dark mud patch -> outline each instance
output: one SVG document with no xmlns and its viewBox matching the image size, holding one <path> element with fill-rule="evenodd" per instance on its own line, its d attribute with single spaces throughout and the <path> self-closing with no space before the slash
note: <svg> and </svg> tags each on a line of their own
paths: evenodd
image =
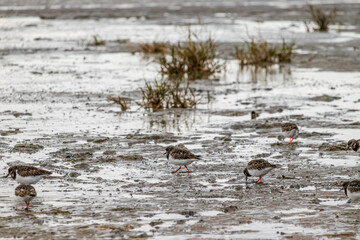
<svg viewBox="0 0 360 240">
<path fill-rule="evenodd" d="M 94 148 L 63 148 L 55 152 L 50 153 L 50 155 L 54 157 L 59 158 L 65 161 L 77 162 L 82 161 L 87 161 L 92 159 L 94 154 L 95 150 Z"/>
<path fill-rule="evenodd" d="M 19 130 L 21 129 L 17 128 L 13 128 L 15 129 L 3 130 L 1 130 L 0 133 L 1 136 L 5 136 L 12 135 L 22 133 L 24 132 Z"/>
<path fill-rule="evenodd" d="M 99 143 L 103 143 L 107 141 L 109 141 L 110 138 L 106 137 L 102 138 L 101 137 L 99 138 L 87 139 L 87 142 Z"/>
<path fill-rule="evenodd" d="M 118 155 L 118 158 L 122 159 L 120 160 L 129 161 L 140 161 L 144 159 L 143 156 L 139 155 L 135 155 L 137 154 L 133 155 Z"/>
<path fill-rule="evenodd" d="M 238 207 L 236 206 L 230 205 L 232 206 L 228 206 L 223 209 L 223 212 L 226 213 L 230 213 L 234 212 L 238 210 Z"/>
<path fill-rule="evenodd" d="M 332 133 L 327 133 L 311 132 L 300 132 L 299 135 L 300 138 L 304 138 L 317 137 L 319 138 L 324 137 L 330 137 L 336 135 Z"/>
<path fill-rule="evenodd" d="M 228 116 L 232 117 L 237 116 L 242 116 L 249 115 L 249 119 L 251 116 L 251 111 L 246 111 L 230 110 L 226 110 L 222 111 L 215 111 L 211 113 L 215 115 Z"/>
<path fill-rule="evenodd" d="M 314 101 L 328 102 L 332 102 L 332 101 L 341 99 L 341 97 L 332 96 L 326 95 L 321 95 L 323 96 L 318 96 L 310 98 L 308 99 Z"/>
<path fill-rule="evenodd" d="M 5 115 L 12 115 L 17 118 L 23 116 L 32 116 L 32 114 L 27 112 L 21 112 L 6 110 L 8 111 L 5 111 L 1 113 L 0 114 Z"/>
<path fill-rule="evenodd" d="M 156 143 L 166 143 L 168 144 L 175 143 L 182 138 L 178 136 L 174 136 L 176 135 L 172 133 L 165 133 L 163 134 L 129 134 L 124 138 L 128 139 L 128 142 L 129 146 L 136 144 L 145 144 L 153 142 Z"/>
<path fill-rule="evenodd" d="M 44 149 L 44 147 L 40 145 L 36 144 L 28 143 L 19 143 L 21 144 L 16 144 L 12 150 L 10 151 L 12 152 L 16 152 L 32 154 L 37 152 L 43 149 Z"/>
<path fill-rule="evenodd" d="M 323 143 L 319 146 L 319 150 L 324 151 L 336 152 L 337 151 L 346 151 L 347 149 L 347 144 L 345 143 Z"/>
<path fill-rule="evenodd" d="M 261 153 L 259 154 L 253 155 L 252 158 L 257 159 L 262 158 L 266 158 L 272 155 L 270 154 L 272 153 Z"/>
<path fill-rule="evenodd" d="M 160 219 L 153 221 L 148 224 L 153 227 L 159 225 L 163 224 L 164 222 Z"/>
<path fill-rule="evenodd" d="M 116 151 L 114 150 L 107 150 L 103 152 L 103 155 L 116 155 Z"/>
</svg>

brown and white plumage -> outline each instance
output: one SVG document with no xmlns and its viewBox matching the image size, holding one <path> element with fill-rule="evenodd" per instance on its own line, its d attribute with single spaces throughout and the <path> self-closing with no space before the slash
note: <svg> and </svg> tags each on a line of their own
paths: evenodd
<svg viewBox="0 0 360 240">
<path fill-rule="evenodd" d="M 277 167 L 276 165 L 272 164 L 267 161 L 263 159 L 257 159 L 255 160 L 251 160 L 248 164 L 246 168 L 244 170 L 244 174 L 247 182 L 247 178 L 251 176 L 259 177 L 259 179 L 255 182 L 258 183 L 259 181 L 262 182 L 262 177 L 272 170 L 272 169 Z"/>
<path fill-rule="evenodd" d="M 23 198 L 26 204 L 26 209 L 30 208 L 29 207 L 30 202 L 33 198 L 37 196 L 37 195 L 36 191 L 34 187 L 30 185 L 20 185 L 16 187 L 15 192 L 15 196 L 17 196 Z"/>
<path fill-rule="evenodd" d="M 360 147 L 360 139 L 356 140 L 354 139 L 352 139 L 348 141 L 347 149 L 349 149 L 347 150 L 351 149 L 355 151 L 357 151 Z"/>
<path fill-rule="evenodd" d="M 185 147 L 169 146 L 167 147 L 166 148 L 166 156 L 170 163 L 174 165 L 180 166 L 179 169 L 176 170 L 175 173 L 181 169 L 181 166 L 185 166 L 189 174 L 191 171 L 187 168 L 187 164 L 188 165 L 195 161 L 200 159 L 200 156 L 192 153 L 187 149 Z"/>
<path fill-rule="evenodd" d="M 354 180 L 352 181 L 348 181 L 343 183 L 343 188 L 345 192 L 346 196 L 347 196 L 353 201 L 359 200 L 360 198 L 360 180 Z"/>
<path fill-rule="evenodd" d="M 299 134 L 299 129 L 297 125 L 293 123 L 286 123 L 282 124 L 280 129 L 281 133 L 281 138 L 283 139 L 289 137 L 290 139 L 290 144 L 291 144 L 293 140 L 297 138 Z"/>
<path fill-rule="evenodd" d="M 259 115 L 259 114 L 254 111 L 252 111 L 251 114 L 251 119 L 255 119 L 260 116 Z"/>
<path fill-rule="evenodd" d="M 51 172 L 34 167 L 30 166 L 18 165 L 14 166 L 13 166 L 8 169 L 8 173 L 5 177 L 5 178 L 9 176 L 9 175 L 15 180 L 21 184 L 27 185 L 34 184 L 41 180 L 43 177 L 51 174 Z"/>
</svg>

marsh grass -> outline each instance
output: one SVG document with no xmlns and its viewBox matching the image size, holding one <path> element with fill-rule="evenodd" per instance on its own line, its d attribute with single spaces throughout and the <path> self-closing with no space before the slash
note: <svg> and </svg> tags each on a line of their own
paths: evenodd
<svg viewBox="0 0 360 240">
<path fill-rule="evenodd" d="M 146 81 L 145 83 L 145 87 L 141 89 L 142 95 L 142 101 L 141 106 L 147 109 L 151 109 L 155 111 L 172 108 L 194 108 L 198 102 L 198 101 L 193 91 L 189 86 L 189 82 L 181 80 L 171 81 L 167 79 L 163 79 L 160 81 L 155 80 L 153 84 Z"/>
<path fill-rule="evenodd" d="M 131 99 L 124 97 L 116 96 L 118 97 L 108 97 L 108 100 L 120 105 L 121 109 L 123 112 L 128 110 L 129 108 L 130 110 L 130 106 L 129 105 L 131 101 Z"/>
<path fill-rule="evenodd" d="M 197 42 L 193 41 L 193 37 L 197 38 L 197 36 L 189 31 L 187 41 L 183 43 L 179 42 L 168 46 L 168 51 L 163 51 L 156 60 L 160 65 L 160 73 L 170 79 L 179 79 L 186 78 L 190 80 L 202 79 L 206 79 L 216 73 L 220 72 L 224 69 L 225 65 L 216 60 L 217 55 L 216 50 L 217 47 L 213 39 L 210 37 L 204 42 Z"/>
<path fill-rule="evenodd" d="M 336 10 L 335 8 L 330 11 L 325 12 L 324 10 L 318 7 L 319 8 L 315 8 L 312 4 L 310 4 L 308 5 L 312 20 L 315 23 L 317 27 L 312 27 L 313 31 L 326 32 L 328 32 L 329 28 L 329 25 L 335 21 L 336 15 Z M 305 24 L 308 32 L 309 30 L 310 32 L 310 28 L 308 23 L 306 21 Z"/>
<path fill-rule="evenodd" d="M 286 43 L 284 39 L 281 46 L 282 47 L 278 47 L 270 44 L 266 41 L 260 41 L 256 42 L 253 38 L 250 42 L 245 42 L 245 47 L 241 49 L 239 47 L 235 47 L 235 56 L 239 61 L 241 66 L 251 65 L 260 66 L 265 66 L 274 64 L 279 63 L 290 63 L 292 58 L 293 48 L 296 43 Z"/>
<path fill-rule="evenodd" d="M 293 42 L 287 44 L 285 41 L 284 39 L 280 48 L 281 49 L 277 49 L 277 63 L 291 63 L 293 54 L 293 49 L 295 45 L 295 43 Z"/>
<path fill-rule="evenodd" d="M 159 54 L 165 52 L 168 48 L 168 46 L 169 44 L 162 42 L 155 42 L 155 41 L 151 43 L 147 43 L 141 44 L 139 45 L 139 49 L 138 51 L 143 53 L 146 54 Z"/>
<path fill-rule="evenodd" d="M 99 35 L 93 35 L 93 41 L 88 43 L 87 45 L 90 46 L 103 46 L 105 45 L 105 41 L 101 39 Z"/>
</svg>

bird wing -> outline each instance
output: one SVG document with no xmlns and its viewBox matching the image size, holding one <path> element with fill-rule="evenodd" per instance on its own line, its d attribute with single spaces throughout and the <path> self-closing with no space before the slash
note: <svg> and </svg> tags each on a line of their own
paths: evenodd
<svg viewBox="0 0 360 240">
<path fill-rule="evenodd" d="M 259 159 L 255 160 L 251 160 L 248 164 L 247 169 L 257 169 L 259 170 L 270 167 L 276 167 L 276 166 L 263 159 Z"/>
<path fill-rule="evenodd" d="M 196 155 L 195 155 L 188 150 L 187 149 L 179 148 L 175 148 L 170 152 L 171 156 L 175 159 L 200 159 L 200 156 Z"/>
<path fill-rule="evenodd" d="M 360 180 L 353 180 L 355 181 L 351 181 L 348 186 L 348 189 L 352 192 L 360 192 Z"/>
<path fill-rule="evenodd" d="M 292 123 L 286 123 L 282 125 L 281 128 L 282 132 L 286 131 L 290 131 L 294 129 L 297 130 L 298 130 L 298 128 L 296 124 Z"/>
<path fill-rule="evenodd" d="M 18 175 L 19 174 L 24 177 L 30 176 L 34 176 L 43 175 L 51 174 L 51 172 L 34 167 L 30 166 L 17 166 L 18 171 Z"/>
</svg>

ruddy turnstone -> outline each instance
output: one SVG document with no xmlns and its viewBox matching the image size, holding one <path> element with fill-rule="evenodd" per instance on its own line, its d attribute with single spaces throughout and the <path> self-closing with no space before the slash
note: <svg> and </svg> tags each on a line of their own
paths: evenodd
<svg viewBox="0 0 360 240">
<path fill-rule="evenodd" d="M 51 172 L 34 167 L 30 166 L 18 165 L 11 167 L 8 169 L 8 173 L 5 177 L 5 178 L 9 176 L 9 175 L 20 184 L 29 185 L 34 184 L 41 180 L 43 177 L 51 174 Z"/>
<path fill-rule="evenodd" d="M 360 145 L 360 139 L 356 140 L 354 139 L 352 139 L 348 141 L 347 149 L 349 149 L 347 150 L 351 149 L 355 151 L 357 151 L 359 149 Z"/>
<path fill-rule="evenodd" d="M 265 175 L 274 168 L 278 167 L 277 166 L 273 164 L 272 164 L 267 161 L 263 159 L 259 159 L 255 160 L 252 160 L 248 163 L 247 167 L 243 171 L 247 182 L 247 178 L 251 176 L 259 177 L 259 179 L 255 182 L 258 183 L 259 181 L 262 182 L 262 177 Z"/>
<path fill-rule="evenodd" d="M 350 201 L 355 201 L 360 199 L 360 180 L 355 180 L 351 181 L 348 181 L 343 183 L 343 188 L 345 192 L 346 196 L 347 196 L 352 200 Z"/>
<path fill-rule="evenodd" d="M 37 196 L 37 195 L 36 191 L 34 187 L 30 185 L 20 185 L 16 187 L 15 192 L 15 196 L 17 196 L 23 198 L 26 204 L 26 209 L 30 208 L 29 207 L 30 202 L 33 198 Z"/>
<path fill-rule="evenodd" d="M 281 125 L 281 136 L 279 136 L 279 139 L 283 140 L 285 138 L 289 137 L 290 139 L 290 145 L 293 141 L 293 140 L 297 138 L 299 134 L 299 130 L 297 125 L 293 123 L 286 123 Z"/>
<path fill-rule="evenodd" d="M 181 166 L 186 166 L 184 167 L 188 170 L 188 174 L 192 172 L 188 169 L 187 165 L 190 165 L 191 163 L 200 159 L 200 155 L 195 155 L 189 151 L 189 150 L 184 147 L 171 146 L 167 146 L 169 147 L 166 147 L 166 156 L 170 163 L 174 165 L 180 166 L 174 173 L 178 172 L 181 168 Z"/>
</svg>

